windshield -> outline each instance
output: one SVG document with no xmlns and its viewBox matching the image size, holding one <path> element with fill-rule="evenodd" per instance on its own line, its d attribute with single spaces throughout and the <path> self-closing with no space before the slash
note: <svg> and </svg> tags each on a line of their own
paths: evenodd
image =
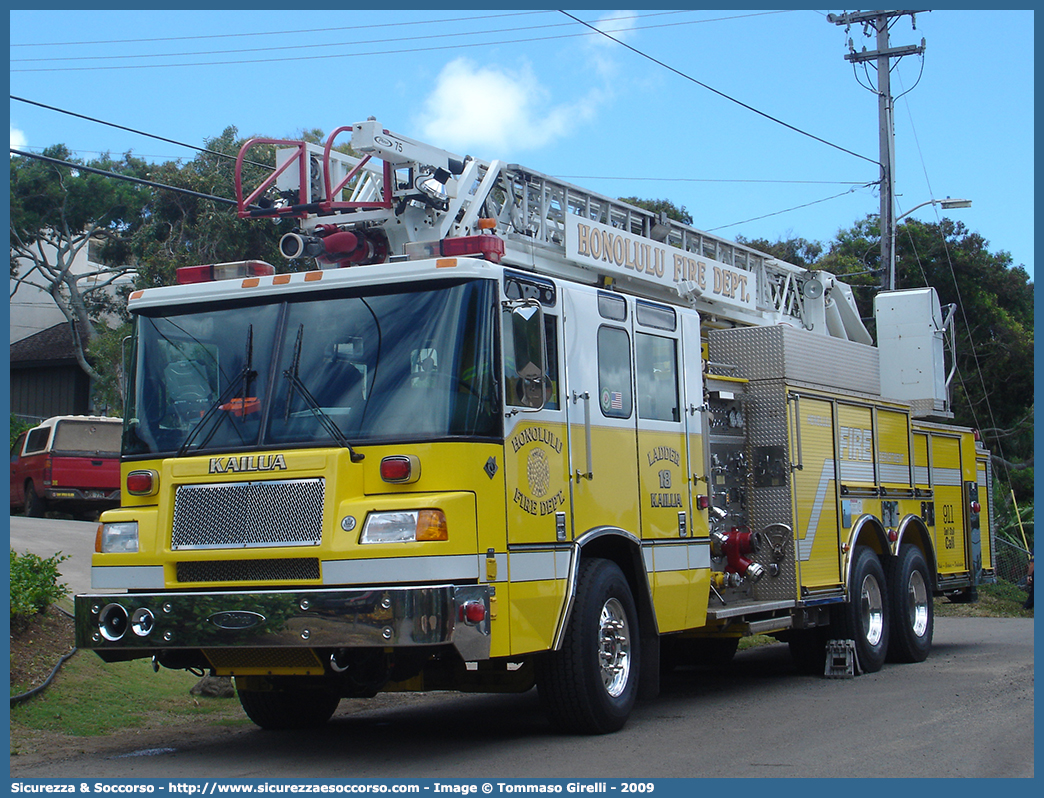
<svg viewBox="0 0 1044 798">
<path fill-rule="evenodd" d="M 308 296 L 277 304 L 211 308 L 185 313 L 139 317 L 136 332 L 136 364 L 124 439 L 125 454 L 192 453 L 271 446 L 340 445 L 383 441 L 424 440 L 452 437 L 495 437 L 500 435 L 500 389 L 495 380 L 494 339 L 495 284 L 491 280 L 386 288 Z"/>
</svg>

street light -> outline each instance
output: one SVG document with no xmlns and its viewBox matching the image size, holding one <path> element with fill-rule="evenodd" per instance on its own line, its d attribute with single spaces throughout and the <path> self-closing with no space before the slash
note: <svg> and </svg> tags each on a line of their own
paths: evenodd
<svg viewBox="0 0 1044 798">
<path fill-rule="evenodd" d="M 883 274 L 883 287 L 887 290 L 895 290 L 895 246 L 896 226 L 899 220 L 907 216 L 916 210 L 929 205 L 939 205 L 945 210 L 971 207 L 972 203 L 971 199 L 962 199 L 947 198 L 943 199 L 932 199 L 917 205 L 895 218 L 889 230 L 882 230 L 882 238 L 881 247 L 885 270 Z"/>
<path fill-rule="evenodd" d="M 896 222 L 912 213 L 912 212 L 928 205 L 939 205 L 945 210 L 971 207 L 973 202 L 969 199 L 955 199 L 947 198 L 945 199 L 933 199 L 919 204 L 902 214 L 896 217 Z"/>
</svg>

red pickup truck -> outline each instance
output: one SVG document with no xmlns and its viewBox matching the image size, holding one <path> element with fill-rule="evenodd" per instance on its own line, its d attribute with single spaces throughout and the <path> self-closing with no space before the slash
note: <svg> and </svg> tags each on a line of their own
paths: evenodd
<svg viewBox="0 0 1044 798">
<path fill-rule="evenodd" d="M 11 449 L 11 512 L 21 509 L 26 516 L 41 517 L 50 509 L 71 513 L 76 517 L 92 519 L 98 512 L 118 506 L 120 501 L 120 459 L 122 420 L 118 418 L 91 416 L 57 416 L 49 419 L 20 435 Z"/>
</svg>

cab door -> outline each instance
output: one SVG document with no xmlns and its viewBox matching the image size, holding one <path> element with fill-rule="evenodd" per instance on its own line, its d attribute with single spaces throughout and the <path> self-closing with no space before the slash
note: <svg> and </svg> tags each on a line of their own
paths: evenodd
<svg viewBox="0 0 1044 798">
<path fill-rule="evenodd" d="M 639 504 L 637 453 L 637 410 L 634 393 L 631 316 L 633 306 L 625 297 L 607 292 L 574 288 L 563 292 L 565 352 L 568 390 L 569 445 L 573 483 L 573 533 L 575 538 L 600 527 L 618 528 L 636 536 L 641 534 Z"/>
<path fill-rule="evenodd" d="M 562 307 L 560 289 L 554 282 L 533 276 L 510 273 L 505 276 L 505 309 L 502 317 L 505 425 L 504 472 L 507 543 L 506 557 L 499 547 L 486 555 L 487 578 L 498 583 L 498 601 L 506 603 L 512 651 L 532 651 L 550 648 L 564 606 L 570 573 L 569 522 L 571 495 L 566 400 L 562 359 Z M 512 316 L 519 307 L 534 323 L 528 324 Z M 494 479 L 498 465 L 487 464 L 489 478 Z M 516 340 L 515 333 L 524 327 L 529 331 Z M 544 333 L 535 334 L 534 324 Z"/>
<path fill-rule="evenodd" d="M 686 442 L 686 421 L 682 403 L 680 326 L 676 309 L 636 299 L 634 306 L 633 335 L 638 428 L 637 435 L 641 530 L 647 570 L 650 572 L 659 631 L 672 631 L 687 628 L 692 597 L 693 573 L 690 564 L 690 496 L 688 475 L 691 471 Z"/>
<path fill-rule="evenodd" d="M 688 536 L 689 493 L 687 489 L 686 437 L 679 386 L 679 334 L 676 310 L 639 300 L 635 304 L 634 336 L 636 391 L 638 418 L 638 465 L 641 501 L 641 536 L 644 540 L 677 539 Z"/>
</svg>

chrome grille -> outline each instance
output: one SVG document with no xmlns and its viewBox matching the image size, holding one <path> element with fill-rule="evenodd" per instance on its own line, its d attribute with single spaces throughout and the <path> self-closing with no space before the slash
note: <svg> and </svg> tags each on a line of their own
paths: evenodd
<svg viewBox="0 0 1044 798">
<path fill-rule="evenodd" d="M 172 537 L 172 549 L 239 548 L 302 545 L 317 545 L 321 542 L 324 492 L 324 479 L 282 480 L 180 486 L 176 492 Z"/>
<path fill-rule="evenodd" d="M 314 558 L 290 558 L 286 559 L 252 560 L 190 561 L 178 562 L 176 568 L 177 579 L 178 583 L 195 582 L 225 582 L 246 581 L 251 582 L 268 581 L 316 580 L 320 578 L 319 560 Z"/>
</svg>

